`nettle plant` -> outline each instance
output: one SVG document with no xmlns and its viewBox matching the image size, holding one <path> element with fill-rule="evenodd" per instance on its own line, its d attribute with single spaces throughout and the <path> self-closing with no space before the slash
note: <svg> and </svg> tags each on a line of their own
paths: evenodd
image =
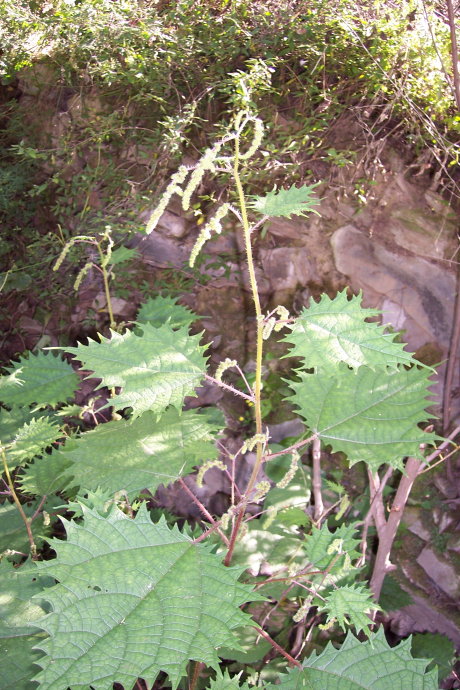
<svg viewBox="0 0 460 690">
<path fill-rule="evenodd" d="M 253 684 L 265 687 L 328 689 L 397 687 L 426 690 L 437 687 L 437 669 L 425 670 L 429 661 L 412 658 L 409 639 L 392 649 L 374 621 L 383 580 L 390 568 L 390 550 L 413 480 L 448 444 L 444 441 L 426 457 L 426 448 L 439 440 L 427 424 L 431 369 L 420 364 L 375 318 L 378 312 L 361 307 L 361 296 L 324 296 L 293 319 L 282 305 L 265 315 L 260 307 L 251 237 L 268 217 L 302 215 L 314 209 L 312 186 L 274 190 L 263 197 L 245 198 L 239 173 L 261 144 L 264 124 L 255 116 L 241 111 L 223 137 L 190 169 L 183 166 L 175 173 L 146 229 L 152 231 L 173 194 L 179 194 L 186 210 L 205 172 L 231 172 L 238 202 L 221 204 L 201 231 L 191 256 L 191 265 L 211 233 L 219 233 L 226 214 L 233 214 L 241 224 L 256 320 L 256 382 L 243 392 L 223 380 L 232 368 L 245 380 L 240 364 L 226 358 L 212 375 L 208 374 L 206 348 L 188 328 L 196 316 L 170 298 L 156 297 L 142 306 L 132 330 L 112 329 L 108 337 L 64 349 L 80 363 L 82 373 L 98 379 L 110 396 L 90 430 L 68 421 L 79 412 L 69 401 L 77 391 L 79 378 L 72 365 L 54 352 L 26 353 L 0 377 L 1 446 L 6 498 L 0 507 L 2 560 L 0 566 L 2 688 L 95 688 L 162 686 L 235 690 Z M 264 341 L 280 330 L 298 364 L 289 399 L 305 425 L 305 433 L 289 447 L 274 446 L 262 421 Z M 183 409 L 184 401 L 206 379 L 251 402 L 255 413 L 255 432 L 236 453 L 219 452 L 216 441 L 224 425 L 213 408 Z M 347 522 L 348 499 L 342 486 L 329 482 L 326 489 L 338 499 L 325 508 L 321 463 L 322 445 L 345 454 L 350 464 L 365 463 L 369 479 L 370 507 L 363 522 Z M 159 486 L 179 481 L 203 514 L 202 524 L 178 529 L 172 518 L 149 513 L 149 499 Z M 231 503 L 225 515 L 211 515 L 183 478 L 196 471 L 198 487 L 211 467 L 222 470 L 231 485 Z M 330 642 L 320 653 L 307 655 L 303 649 L 317 625 L 331 638 L 334 627 L 347 635 L 338 649 Z M 275 641 L 268 632 L 271 616 L 283 613 L 296 627 L 296 643 L 290 646 L 288 635 Z M 384 511 L 382 493 L 392 471 L 402 472 L 389 516 Z M 235 468 L 248 452 L 255 461 L 244 486 L 235 483 Z M 375 558 L 367 552 L 366 537 L 373 521 L 380 541 Z M 58 537 L 47 538 L 59 510 L 74 518 L 62 518 Z M 248 659 L 246 680 L 227 662 Z M 106 409 L 107 422 L 97 423 Z M 311 472 L 306 453 L 311 450 Z"/>
</svg>

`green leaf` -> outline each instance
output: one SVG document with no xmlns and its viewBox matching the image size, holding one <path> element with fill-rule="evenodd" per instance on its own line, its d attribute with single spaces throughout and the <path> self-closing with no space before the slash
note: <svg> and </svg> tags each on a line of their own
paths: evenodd
<svg viewBox="0 0 460 690">
<path fill-rule="evenodd" d="M 137 249 L 133 248 L 129 248 L 124 246 L 120 246 L 112 251 L 109 259 L 107 264 L 113 265 L 117 265 L 124 262 L 132 259 L 138 255 Z"/>
<path fill-rule="evenodd" d="M 305 185 L 299 188 L 294 185 L 287 189 L 283 189 L 277 190 L 276 186 L 263 197 L 257 196 L 251 196 L 250 207 L 261 214 L 273 217 L 291 217 L 291 215 L 304 216 L 311 211 L 318 213 L 312 208 L 320 203 L 318 199 L 312 195 L 312 191 L 317 184 L 309 186 Z"/>
<path fill-rule="evenodd" d="M 383 584 L 380 596 L 379 601 L 384 611 L 394 611 L 414 603 L 414 601 L 411 596 L 407 593 L 393 577 L 386 575 Z"/>
<path fill-rule="evenodd" d="M 428 667 L 429 671 L 436 664 L 438 667 L 438 679 L 440 683 L 452 670 L 452 667 L 455 660 L 455 647 L 451 640 L 441 634 L 429 633 L 420 633 L 412 635 L 412 655 L 417 658 L 432 658 L 433 662 Z"/>
<path fill-rule="evenodd" d="M 394 341 L 396 333 L 386 333 L 385 328 L 375 322 L 369 323 L 364 320 L 379 314 L 379 310 L 365 309 L 361 306 L 362 294 L 354 295 L 349 301 L 345 290 L 332 299 L 324 294 L 318 302 L 311 300 L 309 308 L 304 308 L 294 324 L 288 326 L 292 332 L 283 340 L 294 345 L 287 356 L 303 357 L 306 367 L 324 368 L 328 371 L 342 361 L 354 369 L 364 365 L 373 369 L 394 367 L 400 364 L 410 365 L 416 363 L 412 355 L 404 350 L 405 345 Z"/>
<path fill-rule="evenodd" d="M 149 409 L 159 415 L 170 405 L 181 409 L 185 396 L 194 395 L 194 388 L 199 384 L 205 373 L 206 360 L 202 352 L 208 347 L 199 345 L 200 335 L 190 336 L 185 327 L 174 331 L 168 323 L 154 329 L 150 324 L 144 324 L 140 335 L 129 330 L 122 335 L 112 331 L 110 340 L 100 335 L 100 343 L 89 339 L 89 344 L 65 349 L 71 353 L 83 364 L 83 368 L 93 371 L 96 378 L 100 378 L 102 382 L 99 387 L 122 387 L 122 392 L 108 401 L 106 407 L 113 405 L 118 409 L 132 407 L 134 416 L 138 416 Z"/>
<path fill-rule="evenodd" d="M 345 365 L 339 365 L 337 377 L 321 372 L 313 376 L 299 371 L 300 382 L 290 382 L 291 388 L 296 392 L 287 399 L 298 406 L 298 412 L 305 420 L 310 430 L 318 435 L 325 444 L 331 444 L 334 453 L 340 451 L 347 454 L 350 465 L 364 460 L 374 472 L 382 463 L 387 463 L 398 469 L 403 469 L 402 457 L 409 456 L 421 457 L 420 444 L 431 443 L 437 438 L 435 434 L 424 432 L 418 425 L 428 421 L 432 416 L 425 411 L 429 401 L 429 371 L 415 367 L 409 370 L 403 368 L 376 372 L 361 366 L 355 373 Z"/>
<path fill-rule="evenodd" d="M 31 419 L 31 421 L 22 425 L 4 447 L 6 451 L 7 463 L 10 471 L 18 465 L 27 460 L 31 460 L 34 456 L 39 455 L 48 447 L 59 439 L 63 435 L 60 427 L 49 419 L 40 417 Z"/>
<path fill-rule="evenodd" d="M 312 532 L 307 538 L 305 547 L 308 561 L 316 570 L 327 571 L 328 575 L 339 576 L 349 571 L 352 560 L 359 558 L 360 554 L 359 549 L 360 539 L 355 537 L 357 530 L 357 525 L 353 523 L 343 524 L 333 532 L 330 531 L 326 522 L 319 528 L 313 527 Z"/>
<path fill-rule="evenodd" d="M 63 471 L 72 464 L 58 451 L 54 451 L 50 455 L 45 454 L 41 457 L 36 458 L 34 462 L 26 466 L 18 478 L 18 482 L 23 492 L 30 495 L 38 495 L 40 496 L 52 494 L 63 490 L 68 482 L 68 479 L 62 477 Z"/>
<path fill-rule="evenodd" d="M 400 643 L 397 647 L 392 648 L 387 644 L 382 628 L 366 642 L 360 642 L 349 632 L 341 648 L 337 649 L 330 643 L 319 656 L 312 655 L 303 662 L 304 670 L 297 668 L 282 676 L 280 685 L 268 685 L 266 690 L 298 690 L 302 688 L 310 690 L 438 690 L 436 670 L 426 673 L 427 660 L 413 659 L 410 653 L 410 638 Z"/>
<path fill-rule="evenodd" d="M 160 484 L 167 485 L 192 471 L 193 467 L 205 460 L 217 458 L 217 451 L 213 442 L 215 427 L 208 422 L 206 414 L 201 414 L 195 410 L 186 411 L 181 414 L 171 408 L 157 421 L 153 413 L 148 412 L 133 421 L 122 420 L 105 423 L 83 434 L 79 438 L 69 440 L 59 454 L 67 465 L 63 475 L 68 481 L 67 487 L 80 487 L 93 490 L 99 487 L 112 493 L 124 489 L 130 498 L 136 497 L 144 488 L 154 492 Z"/>
<path fill-rule="evenodd" d="M 6 368 L 10 375 L 0 378 L 0 398 L 4 404 L 10 407 L 15 406 L 26 406 L 35 404 L 39 407 L 54 406 L 73 396 L 78 386 L 78 377 L 69 363 L 53 353 L 40 351 L 36 354 L 30 353 L 28 357 L 21 357 L 19 361 Z"/>
<path fill-rule="evenodd" d="M 272 528 L 264 530 L 260 521 L 255 520 L 248 523 L 248 528 L 244 535 L 239 538 L 236 543 L 232 563 L 244 565 L 257 575 L 263 563 L 270 563 L 271 571 L 275 573 L 285 569 L 293 563 L 299 564 L 300 569 L 305 560 L 304 545 L 298 535 L 283 528 Z M 267 590 L 263 589 L 264 595 Z"/>
<path fill-rule="evenodd" d="M 253 626 L 248 626 L 238 629 L 235 634 L 238 639 L 240 649 L 233 649 L 221 648 L 220 655 L 223 659 L 236 661 L 241 664 L 252 664 L 262 659 L 267 653 L 273 649 L 270 643 L 261 636 Z M 239 677 L 239 676 L 233 678 L 235 679 Z"/>
<path fill-rule="evenodd" d="M 165 297 L 157 296 L 154 298 L 150 298 L 141 306 L 136 318 L 136 321 L 140 323 L 147 323 L 156 328 L 168 322 L 171 328 L 176 329 L 184 326 L 188 328 L 198 317 L 188 309 L 182 305 L 177 303 L 177 300 L 169 296 Z"/>
<path fill-rule="evenodd" d="M 354 626 L 357 632 L 363 631 L 368 635 L 370 626 L 372 622 L 367 614 L 374 610 L 381 610 L 381 607 L 373 601 L 371 592 L 362 584 L 352 586 L 342 586 L 337 589 L 332 590 L 324 596 L 326 600 L 319 609 L 328 613 L 328 621 L 337 621 L 345 633 L 350 625 Z"/>
<path fill-rule="evenodd" d="M 201 661 L 218 670 L 217 648 L 224 646 L 238 647 L 233 630 L 251 622 L 249 616 L 239 609 L 248 600 L 260 598 L 248 586 L 237 582 L 242 569 L 225 567 L 207 545 L 197 544 L 174 528 L 170 529 L 164 521 L 152 524 L 144 504 L 133 521 L 117 509 L 105 517 L 84 507 L 84 524 L 63 520 L 68 541 L 55 539 L 50 542 L 57 559 L 37 564 L 38 573 L 51 574 L 59 583 L 46 591 L 46 598 L 52 606 L 52 612 L 37 622 L 51 637 L 39 646 L 47 654 L 39 662 L 43 669 L 36 678 L 47 690 L 61 690 L 67 687 L 109 690 L 116 681 L 129 689 L 141 676 L 151 688 L 160 670 L 167 673 L 174 688 L 184 674 L 189 660 Z"/>
<path fill-rule="evenodd" d="M 34 664 L 39 656 L 38 652 L 33 650 L 33 646 L 39 642 L 44 633 L 34 634 L 34 621 L 42 617 L 45 612 L 39 600 L 31 601 L 32 596 L 40 594 L 44 586 L 50 586 L 53 582 L 48 578 L 38 581 L 29 568 L 26 572 L 24 565 L 20 570 L 15 568 L 5 559 L 0 562 L 0 656 L 2 660 L 2 671 L 0 675 L 0 690 L 33 690 L 37 685 L 30 680 L 39 668 Z"/>
<path fill-rule="evenodd" d="M 211 680 L 209 687 L 209 690 L 250 690 L 249 686 L 246 682 L 241 684 L 239 683 L 242 672 L 235 676 L 231 677 L 226 670 L 222 676 L 218 677 L 214 680 Z M 272 647 L 269 645 L 270 649 Z"/>
</svg>

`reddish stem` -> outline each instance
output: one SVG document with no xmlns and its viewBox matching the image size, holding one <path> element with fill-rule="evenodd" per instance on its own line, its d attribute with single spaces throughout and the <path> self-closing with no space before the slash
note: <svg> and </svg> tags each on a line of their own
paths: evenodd
<svg viewBox="0 0 460 690">
<path fill-rule="evenodd" d="M 203 514 L 208 520 L 217 530 L 224 542 L 227 547 L 229 546 L 229 540 L 219 527 L 218 524 L 204 506 L 185 483 L 182 477 L 178 479 L 182 487 L 194 502 L 200 509 Z"/>
<path fill-rule="evenodd" d="M 290 665 L 294 665 L 303 670 L 302 664 L 295 659 L 289 654 L 275 641 L 266 633 L 260 628 L 254 626 L 258 633 L 268 641 L 273 647 L 275 649 L 283 656 L 287 659 Z"/>
</svg>

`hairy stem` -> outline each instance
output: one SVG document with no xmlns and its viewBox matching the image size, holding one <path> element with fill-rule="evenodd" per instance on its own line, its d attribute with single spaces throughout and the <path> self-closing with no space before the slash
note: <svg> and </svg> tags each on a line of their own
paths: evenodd
<svg viewBox="0 0 460 690">
<path fill-rule="evenodd" d="M 228 390 L 234 394 L 239 396 L 251 402 L 254 402 L 254 395 L 248 395 L 230 385 L 226 384 L 222 381 L 220 381 L 213 377 L 205 373 L 205 379 L 227 390 Z"/>
<path fill-rule="evenodd" d="M 314 515 L 315 522 L 319 522 L 324 510 L 324 506 L 322 496 L 321 464 L 321 455 L 320 438 L 314 437 L 312 444 L 312 462 L 313 466 L 312 479 L 312 486 L 315 504 Z"/>
<path fill-rule="evenodd" d="M 254 403 L 256 430 L 256 434 L 262 435 L 261 391 L 262 387 L 263 330 L 263 320 L 257 283 L 251 241 L 251 232 L 244 193 L 239 172 L 240 157 L 239 144 L 239 134 L 235 139 L 235 148 L 233 170 L 234 179 L 239 201 L 247 262 L 251 291 L 256 313 L 257 330 L 256 345 L 256 363 L 254 393 Z M 256 483 L 258 474 L 263 461 L 263 441 L 258 441 L 256 447 L 256 460 L 246 488 L 246 498 L 236 518 L 230 540 L 230 545 L 224 562 L 226 566 L 230 565 L 233 551 L 241 524 L 243 519 L 250 494 Z"/>
<path fill-rule="evenodd" d="M 262 629 L 258 627 L 254 626 L 259 635 L 265 638 L 273 647 L 277 651 L 288 660 L 289 664 L 296 666 L 301 669 L 303 668 L 301 663 L 295 659 L 289 654 L 275 641 L 266 633 Z"/>
<path fill-rule="evenodd" d="M 99 243 L 97 243 L 97 246 L 100 258 L 100 267 L 102 272 L 103 278 L 104 289 L 107 305 L 107 309 L 109 314 L 110 324 L 110 328 L 115 330 L 117 325 L 114 317 L 110 292 L 109 283 L 108 273 L 106 267 L 106 263 L 103 251 Z"/>
<path fill-rule="evenodd" d="M 31 520 L 26 515 L 15 491 L 14 482 L 12 481 L 8 466 L 5 450 L 1 447 L 1 452 L 3 464 L 8 486 L 16 506 L 25 525 L 29 541 L 32 560 L 37 560 L 37 548 L 34 539 L 31 526 Z"/>
</svg>

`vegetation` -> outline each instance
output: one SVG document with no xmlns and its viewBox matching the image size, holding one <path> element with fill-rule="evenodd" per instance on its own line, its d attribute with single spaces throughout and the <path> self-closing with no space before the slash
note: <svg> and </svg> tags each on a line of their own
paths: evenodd
<svg viewBox="0 0 460 690">
<path fill-rule="evenodd" d="M 3 290 L 25 290 L 31 284 L 53 303 L 69 289 L 58 280 L 49 288 L 49 265 L 71 235 L 103 232 L 109 224 L 117 234 L 140 230 L 139 212 L 151 204 L 151 189 L 159 189 L 184 154 L 195 159 L 206 147 L 209 132 L 240 108 L 253 110 L 262 116 L 270 133 L 245 182 L 248 192 L 261 193 L 286 179 L 314 182 L 319 178 L 311 161 L 323 161 L 332 173 L 356 160 L 357 151 L 338 151 L 327 143 L 327 132 L 348 113 L 354 113 L 362 129 L 364 149 L 375 137 L 400 134 L 411 147 L 414 170 L 440 172 L 442 185 L 457 197 L 458 191 L 451 164 L 457 163 L 459 118 L 446 75 L 451 73 L 448 23 L 438 2 L 341 2 L 339 9 L 331 2 L 219 2 L 149 2 L 100 0 L 39 2 L 2 0 L 0 75 L 4 85 L 2 151 L 2 200 L 4 223 L 0 251 L 9 270 Z M 364 204 L 372 184 L 370 168 L 355 180 L 355 197 Z M 207 198 L 217 192 L 205 183 L 195 211 L 206 210 Z M 29 110 L 38 99 L 40 112 Z"/>
<path fill-rule="evenodd" d="M 370 138 L 404 132 L 414 169 L 431 171 L 453 198 L 459 194 L 452 164 L 457 163 L 459 118 L 448 78 L 451 61 L 448 23 L 438 2 L 287 2 L 82 0 L 0 1 L 3 145 L 1 209 L 5 223 L 0 245 L 5 267 L 0 284 L 6 300 L 0 316 L 9 336 L 18 327 L 11 315 L 32 285 L 42 321 L 74 302 L 86 276 L 99 275 L 107 304 L 80 326 L 76 343 L 69 335 L 70 323 L 61 315 L 59 354 L 41 340 L 33 351 L 15 352 L 0 376 L 0 449 L 5 489 L 0 509 L 0 601 L 6 602 L 0 625 L 4 688 L 57 690 L 161 687 L 220 690 L 277 687 L 434 689 L 452 668 L 453 646 L 445 637 L 415 635 L 392 647 L 381 624 L 386 612 L 411 600 L 389 575 L 391 551 L 414 482 L 455 447 L 435 433 L 429 409 L 434 370 L 418 362 L 396 335 L 377 324 L 378 311 L 362 308 L 362 295 L 323 295 L 295 317 L 282 305 L 263 313 L 252 248 L 267 219 L 315 213 L 319 183 L 332 184 L 341 171 L 359 162 L 360 150 L 336 150 L 326 134 L 351 112 Z M 244 363 L 226 357 L 215 368 L 196 328 L 197 316 L 175 300 L 196 281 L 207 281 L 198 269 L 207 244 L 230 220 L 238 225 L 249 277 L 254 323 L 255 373 L 244 374 Z M 144 277 L 135 251 L 125 245 L 134 232 L 152 233 L 171 200 L 197 219 L 200 231 L 188 265 L 142 285 L 143 300 L 133 324 L 118 319 L 112 304 L 117 296 L 133 297 L 133 275 Z M 235 450 L 228 421 L 214 405 L 194 409 L 190 401 L 205 380 L 245 404 L 245 437 Z M 264 422 L 280 403 L 291 406 L 304 432 L 277 445 L 272 442 Z M 189 520 L 156 507 L 156 490 L 176 486 L 191 500 L 200 518 Z M 199 497 L 210 472 L 221 473 L 230 497 L 223 511 L 210 512 Z M 362 497 L 353 506 L 345 472 L 324 467 L 331 452 L 343 468 L 364 467 Z M 263 372 L 268 358 L 277 358 L 281 346 L 289 348 L 286 378 Z M 373 179 L 369 172 L 355 179 L 355 204 L 365 204 Z M 319 159 L 327 167 L 323 177 L 314 168 Z M 154 204 L 145 227 L 139 218 Z M 81 391 L 90 378 L 92 394 Z"/>
<path fill-rule="evenodd" d="M 205 347 L 187 329 L 190 313 L 172 302 L 166 314 L 162 303 L 142 307 L 136 328 L 64 349 L 112 392 L 104 408 L 113 408 L 112 419 L 89 430 L 73 430 L 66 419 L 76 411 L 64 405 L 75 392 L 77 378 L 71 365 L 51 353 L 23 356 L 0 381 L 3 420 L 2 457 L 7 486 L 26 528 L 33 563 L 3 569 L 3 586 L 10 606 L 4 631 L 4 664 L 9 684 L 28 686 L 33 679 L 45 688 L 133 686 L 141 678 L 150 688 L 161 672 L 174 689 L 188 672 L 191 688 L 211 668 L 218 674 L 210 686 L 240 687 L 240 676 L 223 676 L 219 658 L 232 659 L 241 648 L 235 630 L 255 644 L 255 635 L 269 642 L 293 667 L 288 676 L 281 674 L 279 663 L 257 664 L 267 656 L 267 646 L 256 644 L 251 657 L 263 686 L 308 684 L 315 688 L 340 688 L 344 678 L 371 677 L 369 687 L 386 687 L 389 679 L 411 688 L 437 688 L 437 670 L 426 672 L 427 661 L 412 659 L 407 644 L 392 650 L 381 633 L 371 630 L 395 533 L 392 517 L 378 521 L 384 480 L 380 467 L 403 472 L 392 509 L 398 521 L 412 484 L 420 470 L 440 453 L 446 442 L 426 458 L 424 449 L 437 439 L 426 427 L 431 369 L 419 365 L 397 340 L 377 324 L 366 321 L 376 312 L 362 308 L 360 296 L 348 300 L 345 293 L 313 303 L 295 320 L 282 305 L 265 316 L 261 311 L 250 237 L 269 212 L 271 216 L 303 215 L 313 209 L 312 187 L 293 187 L 253 199 L 249 210 L 239 171 L 262 145 L 263 121 L 241 110 L 223 137 L 206 152 L 192 171 L 182 166 L 174 174 L 146 229 L 152 232 L 166 200 L 177 193 L 186 209 L 205 172 L 222 165 L 234 179 L 239 205 L 222 204 L 203 228 L 190 258 L 192 264 L 206 239 L 221 229 L 220 220 L 230 212 L 241 222 L 256 318 L 257 340 L 255 383 L 243 393 L 223 382 L 225 372 L 240 365 L 226 358 L 211 378 L 207 373 Z M 290 397 L 305 425 L 305 433 L 286 449 L 274 450 L 261 421 L 263 342 L 284 328 L 292 354 L 301 361 Z M 323 504 L 320 443 L 347 454 L 350 465 L 363 461 L 368 469 L 372 500 L 369 511 L 379 525 L 379 546 L 368 590 L 369 565 L 365 537 L 356 521 L 344 519 L 350 504 L 342 487 L 333 488 L 341 498 L 332 530 Z M 207 409 L 181 411 L 185 399 L 205 377 L 254 403 L 255 431 L 229 459 L 228 467 L 217 455 L 215 440 L 223 423 Z M 265 629 L 272 614 L 284 603 L 285 617 L 305 629 L 307 617 L 318 631 L 353 630 L 369 639 L 362 643 L 349 631 L 339 651 L 330 645 L 318 656 L 302 653 L 303 663 L 292 657 Z M 163 518 L 153 523 L 147 507 L 157 487 L 176 481 L 181 483 L 202 511 L 204 527 L 180 532 Z M 232 502 L 223 516 L 212 517 L 182 479 L 198 465 L 197 487 L 211 468 L 218 467 L 232 482 Z M 67 539 L 48 540 L 56 555 L 40 561 L 32 525 L 38 516 L 50 525 L 50 497 L 67 496 L 74 520 L 62 519 Z M 235 482 L 234 464 L 254 449 L 256 459 L 246 484 Z M 301 459 L 308 445 L 312 444 L 314 515 L 307 514 L 309 477 Z M 26 515 L 11 474 L 14 468 L 22 494 L 40 501 L 34 515 Z M 257 563 L 271 563 L 271 577 L 251 576 L 246 570 Z M 250 504 L 261 507 L 254 521 L 248 511 Z M 24 554 L 11 547 L 4 554 L 13 558 Z M 149 312 L 158 320 L 163 308 L 161 325 L 149 323 Z M 244 613 L 239 608 L 250 602 L 257 606 Z M 43 669 L 35 676 L 34 662 Z"/>
</svg>

